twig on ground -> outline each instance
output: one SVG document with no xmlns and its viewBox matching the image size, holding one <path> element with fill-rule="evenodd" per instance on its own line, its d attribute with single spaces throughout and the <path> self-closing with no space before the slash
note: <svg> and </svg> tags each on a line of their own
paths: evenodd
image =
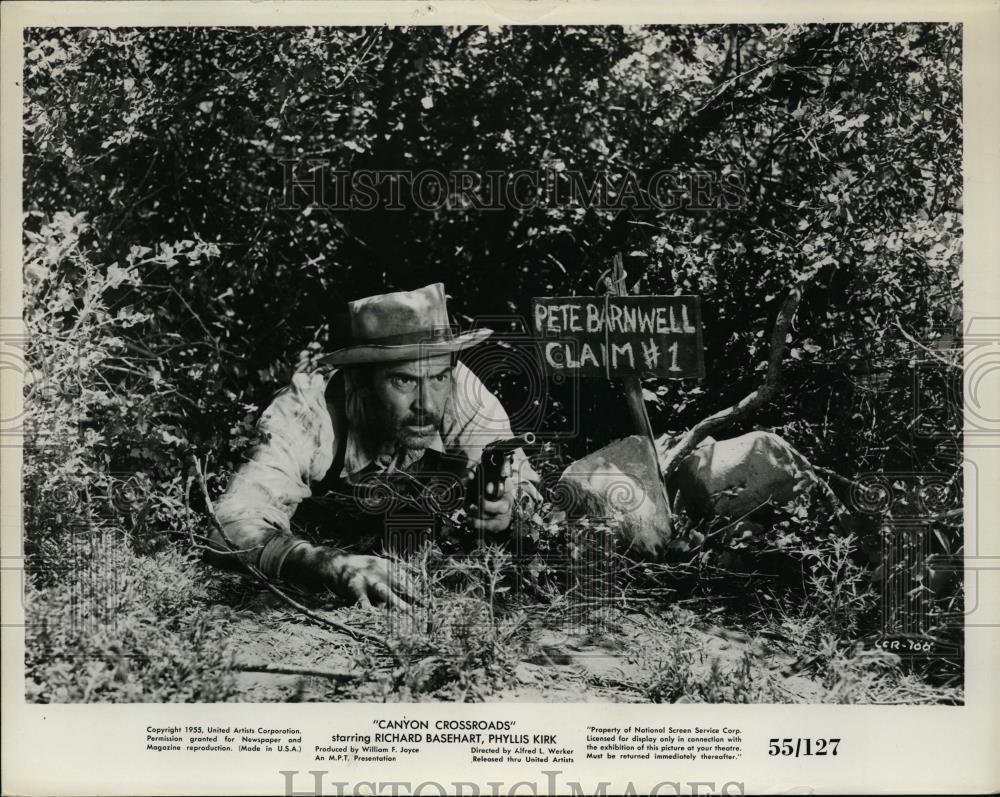
<svg viewBox="0 0 1000 797">
<path fill-rule="evenodd" d="M 218 542 L 204 535 L 198 534 L 189 529 L 186 531 L 181 531 L 171 530 L 167 533 L 178 535 L 185 536 L 189 539 L 194 550 L 208 550 L 215 554 L 223 556 L 230 556 L 245 553 L 249 553 L 262 548 L 264 546 L 259 545 L 244 549 L 227 549 L 220 546 Z"/>
<path fill-rule="evenodd" d="M 347 634 L 356 640 L 367 639 L 389 648 L 382 638 L 372 633 L 353 628 L 345 623 L 326 617 L 296 601 L 279 588 L 261 571 L 254 565 L 237 556 L 235 558 L 245 570 L 270 592 L 311 620 L 323 626 Z M 215 529 L 219 532 L 220 536 L 229 552 L 237 552 L 237 548 L 231 540 L 216 515 L 208 492 L 206 480 L 198 459 L 192 453 L 190 457 L 193 467 L 196 480 L 202 493 L 208 515 Z"/>
<path fill-rule="evenodd" d="M 708 531 L 705 535 L 705 541 L 712 539 L 735 526 L 742 521 L 746 519 L 751 515 L 771 503 L 772 498 L 768 497 L 756 506 L 746 512 L 726 525 L 719 528 Z"/>
<path fill-rule="evenodd" d="M 361 673 L 352 671 L 341 671 L 315 667 L 261 662 L 251 662 L 247 663 L 237 663 L 232 666 L 234 670 L 244 672 L 256 672 L 320 677 L 341 682 L 349 682 L 361 679 L 363 677 Z"/>
</svg>

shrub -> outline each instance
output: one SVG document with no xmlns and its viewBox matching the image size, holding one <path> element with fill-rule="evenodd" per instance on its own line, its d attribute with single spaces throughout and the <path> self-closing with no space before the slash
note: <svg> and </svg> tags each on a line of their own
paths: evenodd
<svg viewBox="0 0 1000 797">
<path fill-rule="evenodd" d="M 208 601 L 205 569 L 174 549 L 137 557 L 124 540 L 110 532 L 102 535 L 88 534 L 66 543 L 62 561 L 74 565 L 55 575 L 43 589 L 29 579 L 26 595 L 26 699 L 39 702 L 217 702 L 235 697 L 226 632 L 227 610 Z"/>
</svg>

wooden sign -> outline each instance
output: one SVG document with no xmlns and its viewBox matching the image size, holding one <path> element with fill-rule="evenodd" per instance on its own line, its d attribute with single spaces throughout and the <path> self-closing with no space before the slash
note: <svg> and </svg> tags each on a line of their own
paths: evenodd
<svg viewBox="0 0 1000 797">
<path fill-rule="evenodd" d="M 699 296 L 619 296 L 609 295 L 604 297 L 544 297 L 532 299 L 534 324 L 547 370 L 553 374 L 614 378 L 632 376 L 656 376 L 670 378 L 702 378 L 704 369 Z"/>
</svg>

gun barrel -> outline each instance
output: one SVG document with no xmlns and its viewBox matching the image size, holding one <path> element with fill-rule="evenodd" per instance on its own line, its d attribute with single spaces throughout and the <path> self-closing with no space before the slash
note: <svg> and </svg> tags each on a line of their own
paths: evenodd
<svg viewBox="0 0 1000 797">
<path fill-rule="evenodd" d="M 528 432 L 525 434 L 502 440 L 494 441 L 486 446 L 486 450 L 492 453 L 511 452 L 526 445 L 532 445 L 536 439 L 534 433 Z"/>
</svg>

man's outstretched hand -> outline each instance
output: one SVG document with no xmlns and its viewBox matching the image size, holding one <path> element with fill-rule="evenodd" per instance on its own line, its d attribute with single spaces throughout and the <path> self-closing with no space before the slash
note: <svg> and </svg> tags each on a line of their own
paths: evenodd
<svg viewBox="0 0 1000 797">
<path fill-rule="evenodd" d="M 396 609 L 407 609 L 416 596 L 413 581 L 400 563 L 381 557 L 366 555 L 337 554 L 329 560 L 327 567 L 326 582 L 342 597 L 363 606 L 382 605 Z"/>
</svg>

